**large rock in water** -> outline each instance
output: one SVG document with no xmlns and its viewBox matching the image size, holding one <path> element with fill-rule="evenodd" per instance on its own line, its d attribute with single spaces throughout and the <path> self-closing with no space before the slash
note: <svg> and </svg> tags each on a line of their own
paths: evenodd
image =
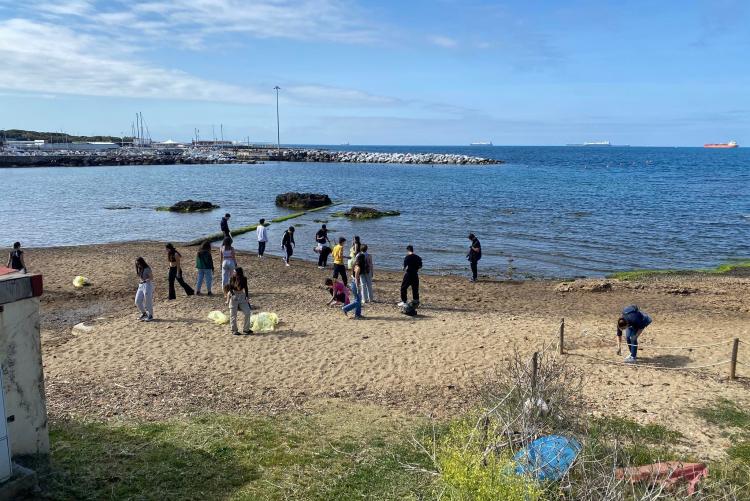
<svg viewBox="0 0 750 501">
<path fill-rule="evenodd" d="M 328 195 L 323 194 L 305 193 L 288 192 L 276 196 L 275 202 L 277 206 L 294 209 L 311 209 L 333 204 Z"/>
<path fill-rule="evenodd" d="M 205 212 L 213 210 L 220 207 L 207 201 L 184 200 L 176 203 L 169 207 L 160 207 L 156 210 L 166 210 L 174 212 L 183 212 L 187 213 L 196 212 Z"/>
<path fill-rule="evenodd" d="M 397 211 L 382 211 L 368 207 L 360 207 L 356 206 L 347 211 L 340 214 L 351 219 L 372 219 L 390 216 L 397 216 L 401 213 Z"/>
</svg>

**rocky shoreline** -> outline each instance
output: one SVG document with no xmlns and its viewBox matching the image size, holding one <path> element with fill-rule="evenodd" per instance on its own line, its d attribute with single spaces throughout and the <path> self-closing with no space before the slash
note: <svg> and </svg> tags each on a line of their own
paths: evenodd
<svg viewBox="0 0 750 501">
<path fill-rule="evenodd" d="M 279 161 L 304 162 L 378 163 L 403 164 L 456 165 L 490 165 L 504 163 L 500 160 L 465 155 L 434 153 L 396 153 L 374 152 L 335 151 L 312 149 L 295 149 L 293 150 L 281 150 L 274 152 L 269 152 L 269 159 Z"/>
</svg>

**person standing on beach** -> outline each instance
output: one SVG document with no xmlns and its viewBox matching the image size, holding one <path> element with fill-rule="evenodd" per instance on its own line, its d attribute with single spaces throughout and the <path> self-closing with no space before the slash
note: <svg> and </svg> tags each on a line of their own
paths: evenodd
<svg viewBox="0 0 750 501">
<path fill-rule="evenodd" d="M 293 250 L 295 245 L 294 236 L 295 228 L 291 225 L 284 233 L 282 239 L 282 248 L 285 252 L 284 260 L 287 267 L 290 266 L 290 259 L 293 254 Z"/>
<path fill-rule="evenodd" d="M 626 363 L 635 363 L 637 360 L 638 338 L 646 327 L 651 324 L 652 320 L 650 316 L 640 311 L 637 305 L 630 305 L 623 309 L 622 314 L 617 323 L 617 334 L 618 342 L 617 355 L 621 353 L 622 330 L 626 330 L 626 342 L 629 348 L 630 355 L 624 359 Z"/>
<path fill-rule="evenodd" d="M 168 280 L 169 282 L 169 292 L 168 299 L 171 300 L 176 299 L 175 285 L 175 280 L 181 285 L 187 296 L 191 296 L 194 295 L 194 291 L 184 280 L 181 265 L 181 255 L 170 242 L 166 245 L 169 268 Z"/>
<path fill-rule="evenodd" d="M 234 272 L 227 287 L 226 300 L 230 310 L 230 326 L 233 335 L 240 335 L 237 324 L 238 311 L 242 311 L 244 318 L 243 329 L 242 333 L 246 335 L 252 334 L 251 325 L 251 308 L 249 300 L 248 282 L 241 267 L 237 267 Z"/>
<path fill-rule="evenodd" d="M 6 267 L 25 273 L 27 272 L 22 250 L 20 242 L 15 242 L 13 245 L 13 250 L 9 254 L 9 255 Z"/>
<path fill-rule="evenodd" d="M 266 245 L 268 241 L 267 228 L 265 225 L 265 219 L 261 218 L 258 225 L 256 229 L 258 244 L 258 257 L 262 259 L 265 251 Z"/>
<path fill-rule="evenodd" d="M 333 258 L 333 279 L 336 280 L 339 276 L 346 287 L 348 281 L 346 268 L 344 264 L 344 245 L 346 241 L 345 237 L 340 237 L 336 246 L 335 245 L 332 252 Z"/>
<path fill-rule="evenodd" d="M 319 255 L 318 260 L 318 268 L 323 270 L 327 265 L 327 258 L 331 251 L 330 246 L 330 241 L 328 237 L 328 231 L 325 223 L 317 232 L 315 237 L 316 243 L 316 251 Z"/>
<path fill-rule="evenodd" d="M 362 297 L 357 285 L 361 277 L 361 269 L 360 264 L 357 260 L 352 267 L 352 280 L 349 285 L 352 294 L 350 299 L 350 303 L 342 307 L 344 314 L 348 316 L 349 311 L 355 310 L 355 314 L 354 319 L 362 319 Z"/>
<path fill-rule="evenodd" d="M 414 253 L 414 249 L 412 245 L 407 245 L 407 254 L 404 259 L 403 264 L 404 275 L 400 291 L 401 297 L 401 301 L 397 306 L 402 307 L 407 304 L 407 296 L 408 288 L 411 287 L 414 305 L 419 305 L 419 278 L 418 273 L 423 264 L 421 258 Z"/>
<path fill-rule="evenodd" d="M 230 279 L 237 265 L 235 251 L 232 245 L 233 241 L 231 237 L 225 237 L 220 248 L 220 254 L 222 274 L 222 288 L 229 284 Z"/>
<path fill-rule="evenodd" d="M 222 217 L 220 225 L 221 231 L 226 239 L 226 237 L 231 237 L 231 233 L 229 227 L 228 222 L 231 216 L 228 212 Z"/>
<path fill-rule="evenodd" d="M 361 266 L 360 279 L 360 287 L 362 295 L 362 300 L 364 304 L 374 302 L 374 298 L 372 286 L 372 275 L 373 271 L 372 262 L 372 257 L 368 252 L 368 245 L 364 243 L 361 247 L 361 251 L 357 258 L 356 258 Z"/>
<path fill-rule="evenodd" d="M 472 275 L 471 282 L 476 282 L 478 274 L 478 263 L 481 258 L 482 254 L 481 248 L 481 244 L 478 238 L 472 233 L 467 236 L 471 243 L 467 256 L 468 261 L 469 259 Z"/>
<path fill-rule="evenodd" d="M 139 279 L 139 284 L 135 298 L 135 303 L 140 313 L 138 320 L 149 322 L 153 320 L 153 296 L 154 292 L 153 275 L 152 270 L 145 261 L 143 257 L 138 257 L 135 262 L 136 273 Z"/>
<path fill-rule="evenodd" d="M 350 270 L 353 269 L 354 261 L 356 257 L 359 253 L 361 249 L 361 241 L 359 236 L 354 236 L 354 241 L 350 249 L 350 255 L 349 253 L 350 258 L 348 262 L 348 267 Z"/>
<path fill-rule="evenodd" d="M 214 269 L 215 269 L 211 252 L 211 246 L 210 241 L 206 240 L 201 246 L 196 256 L 197 281 L 196 282 L 196 295 L 201 295 L 201 288 L 205 279 L 208 296 L 212 296 L 212 285 Z"/>
</svg>

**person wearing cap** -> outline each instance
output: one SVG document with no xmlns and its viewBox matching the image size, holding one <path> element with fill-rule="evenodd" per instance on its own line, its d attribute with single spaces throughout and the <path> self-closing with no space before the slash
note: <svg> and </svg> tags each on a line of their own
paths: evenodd
<svg viewBox="0 0 750 501">
<path fill-rule="evenodd" d="M 346 267 L 344 263 L 344 245 L 347 240 L 343 237 L 338 238 L 338 244 L 334 246 L 332 253 L 333 259 L 333 279 L 336 280 L 339 276 L 346 287 L 348 285 L 348 281 Z"/>
<path fill-rule="evenodd" d="M 231 216 L 231 215 L 227 212 L 221 220 L 220 227 L 223 234 L 225 238 L 227 237 L 231 237 L 231 233 L 228 224 L 228 222 Z"/>
<path fill-rule="evenodd" d="M 467 257 L 470 264 L 472 275 L 471 282 L 476 282 L 478 274 L 478 262 L 481 258 L 482 253 L 481 248 L 481 244 L 479 240 L 473 233 L 469 233 L 468 238 L 471 242 Z"/>
</svg>

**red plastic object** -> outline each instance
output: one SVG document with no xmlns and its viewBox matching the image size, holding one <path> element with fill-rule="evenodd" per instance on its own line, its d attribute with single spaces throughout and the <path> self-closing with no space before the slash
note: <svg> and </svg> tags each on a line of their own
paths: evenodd
<svg viewBox="0 0 750 501">
<path fill-rule="evenodd" d="M 17 270 L 10 268 L 4 267 L 0 267 L 0 276 L 12 273 L 15 273 Z"/>
<path fill-rule="evenodd" d="M 616 478 L 621 479 L 625 478 L 632 483 L 636 483 L 645 481 L 658 482 L 669 488 L 673 487 L 678 483 L 682 481 L 688 482 L 688 494 L 691 495 L 695 492 L 695 487 L 700 480 L 708 476 L 708 470 L 706 465 L 702 463 L 684 463 L 673 461 L 668 461 L 639 467 L 619 468 L 615 470 L 615 474 Z"/>
</svg>

